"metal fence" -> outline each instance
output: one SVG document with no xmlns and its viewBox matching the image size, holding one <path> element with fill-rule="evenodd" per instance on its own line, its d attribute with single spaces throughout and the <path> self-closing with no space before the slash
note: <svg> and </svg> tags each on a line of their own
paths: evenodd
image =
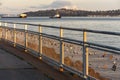
<svg viewBox="0 0 120 80">
<path fill-rule="evenodd" d="M 36 54 L 35 55 L 41 59 L 46 61 L 50 63 L 47 63 L 54 66 L 55 65 L 60 68 L 61 71 L 63 71 L 63 69 L 67 70 L 72 73 L 77 74 L 77 75 L 86 79 L 92 80 L 96 80 L 97 79 L 93 76 L 90 76 L 89 73 L 89 53 L 88 48 L 96 49 L 97 50 L 104 51 L 120 55 L 120 48 L 116 47 L 94 43 L 87 41 L 87 33 L 92 33 L 108 35 L 118 36 L 119 38 L 120 34 L 120 33 L 116 32 L 100 31 L 95 30 L 81 29 L 72 28 L 62 27 L 51 26 L 43 25 L 34 24 L 24 23 L 5 22 L 0 22 L 0 38 L 11 42 L 13 43 L 14 47 L 19 46 L 23 47 L 25 50 L 25 52 L 30 51 L 31 51 Z M 65 64 L 65 44 L 73 44 L 79 46 L 81 46 L 82 58 L 82 69 L 81 71 L 77 70 L 74 68 L 70 66 Z M 60 58 L 58 60 L 54 60 L 54 59 L 43 53 L 48 53 L 45 51 L 43 51 L 43 45 L 46 45 L 43 42 L 43 40 L 46 44 L 48 44 L 44 41 L 47 40 L 49 39 L 49 42 L 53 41 L 51 42 L 53 43 L 49 43 L 53 45 L 53 44 L 58 45 L 58 50 L 56 49 L 59 54 L 60 55 L 56 56 Z M 82 32 L 82 39 L 84 40 L 78 40 L 67 38 L 63 36 L 65 30 L 75 31 Z M 42 32 L 43 27 L 44 28 L 51 28 L 53 30 L 59 30 L 59 36 L 54 35 L 45 33 Z M 28 30 L 29 25 L 30 26 L 34 26 L 39 30 L 35 32 L 36 31 Z M 18 30 L 17 25 L 23 25 L 24 27 L 24 29 L 19 29 Z M 11 24 L 14 27 L 10 27 L 7 25 Z M 48 50 L 52 50 L 49 48 L 45 49 Z M 34 36 L 34 40 L 32 39 Z M 36 44 L 35 46 L 33 45 Z M 69 47 L 72 48 L 74 47 Z M 52 55 L 54 55 L 53 53 Z"/>
</svg>

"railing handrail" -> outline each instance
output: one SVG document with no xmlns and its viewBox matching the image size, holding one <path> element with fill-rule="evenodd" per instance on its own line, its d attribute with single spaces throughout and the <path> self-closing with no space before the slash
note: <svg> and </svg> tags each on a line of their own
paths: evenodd
<svg viewBox="0 0 120 80">
<path fill-rule="evenodd" d="M 25 24 L 33 26 L 40 26 L 44 27 L 53 28 L 60 29 L 61 28 L 66 30 L 79 31 L 84 31 L 94 33 L 104 34 L 109 35 L 113 35 L 120 36 L 120 32 L 114 32 L 110 31 L 96 30 L 89 29 L 83 28 L 70 28 L 66 27 L 54 26 L 47 25 L 35 24 L 26 23 L 22 23 L 8 22 L 0 21 L 0 22 L 4 23 L 17 24 L 25 25 Z"/>
</svg>

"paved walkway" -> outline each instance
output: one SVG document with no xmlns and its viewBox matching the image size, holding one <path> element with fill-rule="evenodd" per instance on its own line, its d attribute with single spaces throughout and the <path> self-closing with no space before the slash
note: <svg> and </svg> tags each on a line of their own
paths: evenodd
<svg viewBox="0 0 120 80">
<path fill-rule="evenodd" d="M 68 71 L 60 72 L 57 67 L 57 70 L 56 67 L 53 67 L 47 64 L 43 61 L 38 59 L 39 58 L 32 56 L 34 55 L 29 54 L 29 52 L 24 52 L 24 49 L 18 47 L 14 48 L 13 45 L 11 45 L 4 41 L 0 41 L 0 80 L 84 80 L 79 77 L 75 76 L 75 77 L 71 75 Z"/>
<path fill-rule="evenodd" d="M 0 80 L 50 80 L 41 73 L 39 72 L 41 71 L 39 71 L 31 65 L 29 64 L 25 61 L 7 52 L 1 49 L 0 50 Z"/>
</svg>

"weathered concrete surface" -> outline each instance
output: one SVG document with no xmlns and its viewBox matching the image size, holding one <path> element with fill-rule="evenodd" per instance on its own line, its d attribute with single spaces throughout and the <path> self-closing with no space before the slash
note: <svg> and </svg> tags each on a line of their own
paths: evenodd
<svg viewBox="0 0 120 80">
<path fill-rule="evenodd" d="M 50 66 L 44 62 L 40 60 L 32 55 L 28 53 L 26 53 L 25 54 L 24 49 L 19 48 L 15 48 L 7 43 L 3 41 L 0 41 L 0 48 L 5 50 L 6 51 L 7 51 L 12 54 L 17 55 L 17 56 L 22 58 L 29 63 L 30 63 L 38 69 L 37 71 L 43 73 L 39 75 L 42 77 L 43 74 L 43 79 L 39 78 L 40 79 L 35 78 L 37 77 L 37 73 L 36 75 L 33 70 L 33 73 L 31 70 L 31 66 L 29 66 L 31 72 L 28 72 L 29 69 L 25 69 L 22 71 L 23 70 L 21 69 L 18 70 L 20 72 L 15 72 L 15 73 L 13 72 L 17 70 L 18 69 L 12 69 L 12 73 L 11 71 L 10 73 L 15 74 L 20 74 L 24 77 L 24 76 L 28 78 L 31 78 L 32 76 L 32 79 L 29 79 L 30 80 L 46 80 L 44 76 L 44 75 L 50 77 L 48 78 L 52 78 L 52 80 L 85 80 L 80 78 L 81 77 L 75 76 L 75 77 L 69 74 L 69 72 L 60 72 L 55 68 L 51 66 Z M 5 74 L 0 75 L 1 78 L 3 76 L 1 75 L 5 76 L 6 74 L 6 76 L 10 74 L 7 72 Z M 20 79 L 21 80 L 29 80 L 27 79 L 25 78 L 26 79 L 22 79 L 22 77 L 20 77 Z M 10 76 L 12 75 L 8 76 L 12 78 L 10 79 L 13 80 L 14 76 L 12 77 Z M 24 70 L 25 70 L 27 71 L 23 72 Z M 19 79 L 15 79 L 15 80 L 19 80 Z M 28 74 L 32 73 L 31 74 L 31 75 Z M 23 63 L 25 64 L 27 63 Z M 28 65 L 24 65 L 26 66 Z"/>
<path fill-rule="evenodd" d="M 35 68 L 34 67 L 23 60 L 20 59 L 13 55 L 12 55 L 5 51 L 1 49 L 0 50 L 0 80 L 50 80 L 48 78 Z"/>
<path fill-rule="evenodd" d="M 5 51 L 0 49 L 0 69 L 12 69 L 10 68 L 14 69 L 18 69 L 21 68 L 19 69 L 24 68 L 33 68 L 31 65 L 24 61 L 20 59 L 13 55 L 12 55 Z"/>
</svg>

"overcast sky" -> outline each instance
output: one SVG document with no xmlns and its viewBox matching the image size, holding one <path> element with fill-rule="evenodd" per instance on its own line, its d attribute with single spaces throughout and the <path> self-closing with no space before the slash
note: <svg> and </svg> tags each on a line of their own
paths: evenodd
<svg viewBox="0 0 120 80">
<path fill-rule="evenodd" d="M 116 9 L 120 9 L 120 0 L 0 0 L 0 14 L 5 13 L 3 14 L 9 13 L 11 14 L 16 13 L 20 13 L 30 11 L 34 11 L 44 9 L 49 9 L 64 8 L 80 9 L 83 10 L 109 10 Z"/>
</svg>

